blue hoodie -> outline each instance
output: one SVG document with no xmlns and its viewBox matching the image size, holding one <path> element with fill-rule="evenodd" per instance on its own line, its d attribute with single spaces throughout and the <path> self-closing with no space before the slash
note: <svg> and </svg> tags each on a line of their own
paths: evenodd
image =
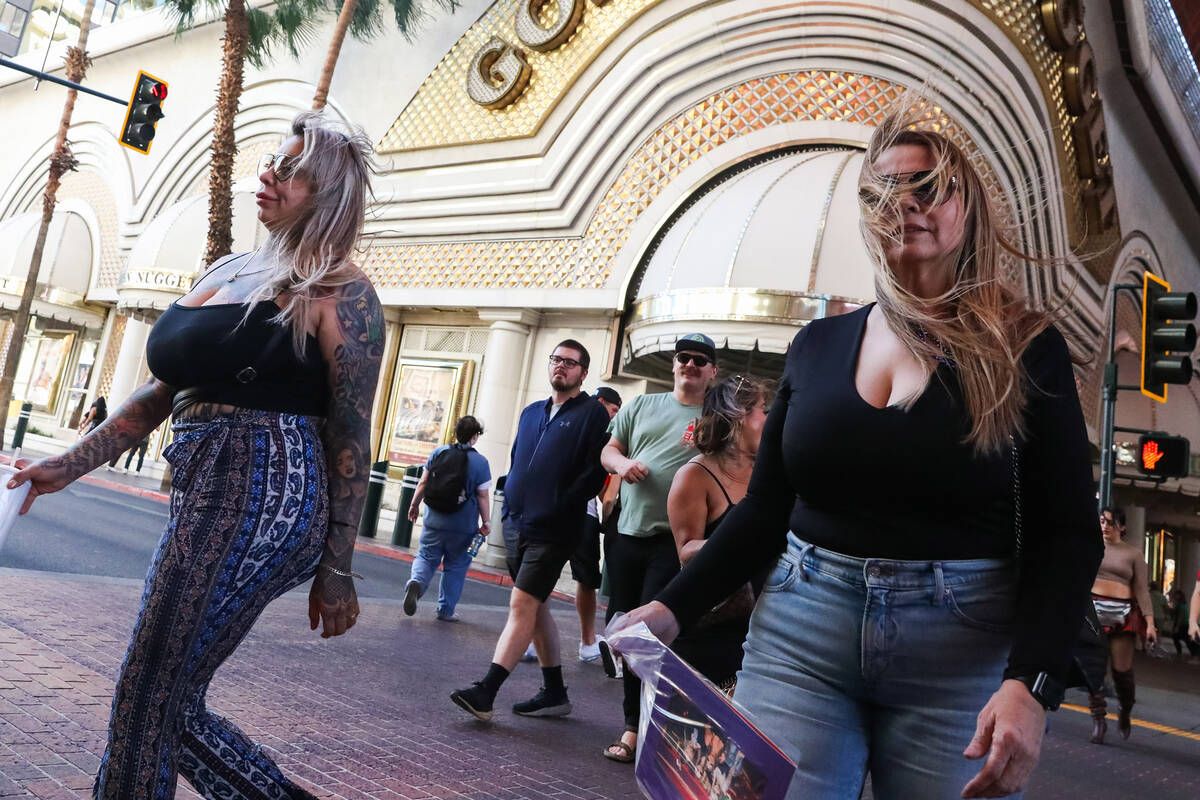
<svg viewBox="0 0 1200 800">
<path fill-rule="evenodd" d="M 587 504 L 602 488 L 607 473 L 600 463 L 600 454 L 608 439 L 609 414 L 598 400 L 582 392 L 565 402 L 553 419 L 547 422 L 552 406 L 552 398 L 531 404 L 522 411 L 511 453 L 511 464 L 505 483 L 505 517 L 516 524 L 521 536 L 530 540 L 553 541 L 572 547 L 584 529 Z"/>
</svg>

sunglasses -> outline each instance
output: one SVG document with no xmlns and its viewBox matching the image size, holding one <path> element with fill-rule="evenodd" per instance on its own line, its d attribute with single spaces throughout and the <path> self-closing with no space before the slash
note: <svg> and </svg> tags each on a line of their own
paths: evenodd
<svg viewBox="0 0 1200 800">
<path fill-rule="evenodd" d="M 681 352 L 675 354 L 675 360 L 680 364 L 685 366 L 691 364 L 703 368 L 714 362 L 706 356 L 689 352 Z"/>
<path fill-rule="evenodd" d="M 919 206 L 926 208 L 942 205 L 950 199 L 956 190 L 958 181 L 956 176 L 951 176 L 946 183 L 945 189 L 939 201 L 938 196 L 940 188 L 937 173 L 931 170 L 922 170 L 913 172 L 882 176 L 883 183 L 895 194 L 901 196 L 909 193 Z M 878 206 L 883 198 L 870 188 L 865 187 L 859 191 L 860 201 L 869 206 Z"/>
<path fill-rule="evenodd" d="M 258 163 L 258 174 L 262 175 L 268 171 L 273 171 L 276 179 L 280 181 L 289 181 L 296 173 L 299 160 L 298 156 L 283 153 L 263 154 Z"/>
</svg>

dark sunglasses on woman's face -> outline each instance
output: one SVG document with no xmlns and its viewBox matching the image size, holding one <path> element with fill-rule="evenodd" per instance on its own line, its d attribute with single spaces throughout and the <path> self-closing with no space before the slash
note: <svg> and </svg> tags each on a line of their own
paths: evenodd
<svg viewBox="0 0 1200 800">
<path fill-rule="evenodd" d="M 939 185 L 936 172 L 929 170 L 914 171 L 916 172 L 881 176 L 884 182 L 899 195 L 910 194 L 919 206 L 927 208 L 933 206 L 938 197 Z M 869 188 L 862 188 L 859 194 L 861 200 L 866 204 L 872 206 L 878 205 L 881 198 Z M 944 204 L 955 192 L 957 185 L 957 176 L 951 176 L 946 185 L 946 189 L 938 205 Z"/>
<path fill-rule="evenodd" d="M 299 161 L 298 157 L 283 153 L 276 153 L 272 154 L 266 154 L 261 157 L 258 164 L 258 175 L 262 175 L 269 170 L 273 171 L 276 179 L 280 181 L 288 181 L 295 175 L 297 166 Z"/>
<path fill-rule="evenodd" d="M 708 366 L 711 362 L 710 359 L 705 356 L 688 352 L 682 352 L 675 355 L 675 360 L 682 365 L 696 364 L 694 365 L 701 368 Z"/>
</svg>

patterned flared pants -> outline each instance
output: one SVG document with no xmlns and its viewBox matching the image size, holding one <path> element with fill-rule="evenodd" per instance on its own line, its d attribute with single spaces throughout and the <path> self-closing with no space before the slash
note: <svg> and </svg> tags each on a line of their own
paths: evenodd
<svg viewBox="0 0 1200 800">
<path fill-rule="evenodd" d="M 231 414 L 175 422 L 175 439 L 164 454 L 174 469 L 170 518 L 147 576 L 140 612 L 116 686 L 107 745 L 93 793 L 98 800 L 171 800 L 179 773 L 205 798 L 228 800 L 309 799 L 314 797 L 287 779 L 265 753 L 230 722 L 205 709 L 205 693 L 215 671 L 234 650 L 270 601 L 311 577 L 324 547 L 328 518 L 325 460 L 315 421 L 307 417 L 239 409 Z"/>
</svg>

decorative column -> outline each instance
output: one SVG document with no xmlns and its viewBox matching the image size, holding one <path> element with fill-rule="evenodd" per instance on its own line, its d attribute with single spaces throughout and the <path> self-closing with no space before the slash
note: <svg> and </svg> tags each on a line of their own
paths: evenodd
<svg viewBox="0 0 1200 800">
<path fill-rule="evenodd" d="M 475 448 L 487 458 L 494 480 L 507 473 L 509 456 L 523 396 L 531 328 L 536 327 L 540 315 L 527 309 L 479 309 L 479 319 L 491 322 L 489 338 L 482 363 L 474 413 L 486 429 Z M 500 521 L 500 509 L 493 507 L 491 518 L 493 523 L 487 546 L 481 555 L 486 563 L 495 566 L 504 566 L 506 551 Z"/>
<path fill-rule="evenodd" d="M 152 325 L 132 317 L 127 319 L 125 330 L 108 395 L 106 399 L 110 413 L 129 397 L 139 384 L 144 370 L 146 344 Z"/>
<path fill-rule="evenodd" d="M 537 326 L 540 315 L 528 309 L 479 309 L 480 320 L 491 322 L 489 338 L 481 366 L 479 387 L 473 413 L 486 429 L 475 448 L 488 459 L 493 476 L 499 476 L 506 472 L 523 390 L 522 379 L 525 373 L 526 355 L 531 329 Z"/>
</svg>

